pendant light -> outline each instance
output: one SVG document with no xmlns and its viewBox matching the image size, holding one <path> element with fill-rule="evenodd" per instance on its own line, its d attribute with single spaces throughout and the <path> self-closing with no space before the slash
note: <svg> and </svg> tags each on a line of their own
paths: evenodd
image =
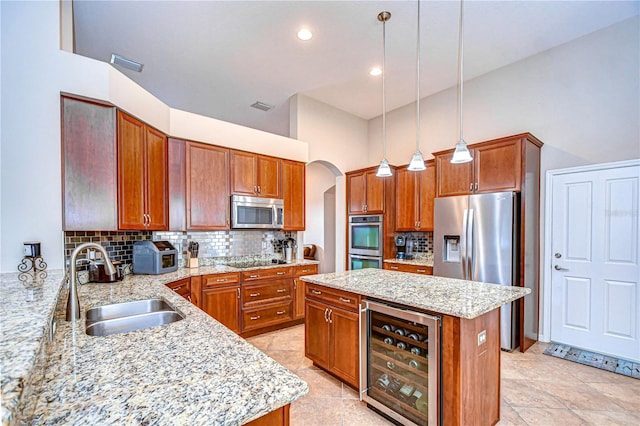
<svg viewBox="0 0 640 426">
<path fill-rule="evenodd" d="M 389 11 L 383 11 L 378 14 L 377 18 L 383 25 L 383 50 L 382 73 L 382 132 L 383 154 L 383 158 L 377 170 L 376 177 L 386 177 L 393 176 L 388 162 L 386 158 L 386 101 L 385 97 L 386 57 L 386 22 L 392 17 Z"/>
<path fill-rule="evenodd" d="M 472 158 L 463 137 L 463 86 L 464 82 L 463 71 L 463 40 L 464 36 L 463 25 L 463 0 L 460 1 L 459 34 L 459 49 L 458 56 L 459 70 L 458 74 L 459 80 L 458 88 L 459 94 L 459 140 L 455 147 L 455 150 L 450 163 L 464 163 L 472 161 Z"/>
<path fill-rule="evenodd" d="M 420 0 L 418 0 L 417 9 L 417 50 L 416 55 L 417 59 L 416 62 L 416 84 L 417 88 L 416 107 L 416 151 L 413 155 L 411 161 L 408 166 L 408 171 L 418 171 L 425 170 L 426 168 L 423 156 L 419 149 L 420 135 L 420 64 L 421 54 L 420 31 Z"/>
</svg>

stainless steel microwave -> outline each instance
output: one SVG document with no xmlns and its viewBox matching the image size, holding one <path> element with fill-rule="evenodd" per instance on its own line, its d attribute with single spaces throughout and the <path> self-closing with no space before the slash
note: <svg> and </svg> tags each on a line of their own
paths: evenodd
<svg viewBox="0 0 640 426">
<path fill-rule="evenodd" d="M 236 229 L 282 229 L 284 225 L 284 201 L 280 199 L 264 198 L 247 196 L 231 195 L 231 228 Z"/>
</svg>

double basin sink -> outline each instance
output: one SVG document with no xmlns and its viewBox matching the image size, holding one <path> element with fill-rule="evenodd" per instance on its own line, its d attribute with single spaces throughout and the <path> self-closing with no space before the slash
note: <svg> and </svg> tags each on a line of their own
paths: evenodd
<svg viewBox="0 0 640 426">
<path fill-rule="evenodd" d="M 155 298 L 115 304 L 106 305 L 89 309 L 86 313 L 86 334 L 93 336 L 105 336 L 113 334 L 129 332 L 171 323 L 184 319 L 184 315 L 178 311 L 161 298 Z"/>
</svg>

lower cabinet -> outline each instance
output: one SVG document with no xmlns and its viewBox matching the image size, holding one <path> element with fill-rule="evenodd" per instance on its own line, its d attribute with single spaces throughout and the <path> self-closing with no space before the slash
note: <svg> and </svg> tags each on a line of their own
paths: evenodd
<svg viewBox="0 0 640 426">
<path fill-rule="evenodd" d="M 421 274 L 428 275 L 433 275 L 433 267 L 409 264 L 392 263 L 386 262 L 384 264 L 384 269 L 397 271 L 404 272 Z"/>
<path fill-rule="evenodd" d="M 189 278 L 185 278 L 177 281 L 166 284 L 167 287 L 175 292 L 184 298 L 192 302 L 191 293 L 191 286 Z"/>
<path fill-rule="evenodd" d="M 301 276 L 318 274 L 318 264 L 311 264 L 309 265 L 301 265 L 294 267 L 293 274 L 294 274 L 293 283 L 294 300 L 293 301 L 293 319 L 296 320 L 301 319 L 305 317 L 305 282 L 300 279 Z"/>
<path fill-rule="evenodd" d="M 260 281 L 242 285 L 242 333 L 266 327 L 293 320 L 292 303 L 292 281 L 289 277 L 284 279 L 265 281 Z"/>
<path fill-rule="evenodd" d="M 211 316 L 231 330 L 237 333 L 241 332 L 240 311 L 240 282 L 238 273 L 233 273 L 229 274 L 218 274 L 206 275 L 202 277 L 202 310 Z"/>
<path fill-rule="evenodd" d="M 359 385 L 359 312 L 360 296 L 353 294 L 306 283 L 305 313 L 305 356 L 309 358 L 317 365 L 357 389 Z"/>
</svg>

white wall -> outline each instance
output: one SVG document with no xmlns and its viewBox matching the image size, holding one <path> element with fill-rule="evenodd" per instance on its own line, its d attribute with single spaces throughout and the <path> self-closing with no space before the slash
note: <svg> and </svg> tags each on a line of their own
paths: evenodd
<svg viewBox="0 0 640 426">
<path fill-rule="evenodd" d="M 41 240 L 43 256 L 50 269 L 63 267 L 63 239 L 61 209 L 60 108 L 60 93 L 65 92 L 108 101 L 164 132 L 180 138 L 184 136 L 171 131 L 193 130 L 185 136 L 207 135 L 203 141 L 307 162 L 307 144 L 303 142 L 171 109 L 110 65 L 61 50 L 61 34 L 68 36 L 68 32 L 61 29 L 60 3 L 56 1 L 26 2 L 13 2 L 1 1 L 0 5 L 1 33 L 1 69 L 0 142 L 0 272 L 15 271 L 22 257 L 22 242 L 28 240 Z"/>
<path fill-rule="evenodd" d="M 336 177 L 333 172 L 323 165 L 317 162 L 307 164 L 306 171 L 306 229 L 303 233 L 303 238 L 304 244 L 315 244 L 317 247 L 316 259 L 320 261 L 319 272 L 321 273 L 334 271 L 335 259 L 335 236 L 325 244 L 325 234 L 327 230 L 325 227 L 331 228 L 335 223 L 335 209 L 330 218 L 325 213 L 325 194 L 329 189 L 334 188 L 333 196 L 335 200 L 335 193 Z M 325 224 L 328 218 L 330 223 Z"/>
</svg>

